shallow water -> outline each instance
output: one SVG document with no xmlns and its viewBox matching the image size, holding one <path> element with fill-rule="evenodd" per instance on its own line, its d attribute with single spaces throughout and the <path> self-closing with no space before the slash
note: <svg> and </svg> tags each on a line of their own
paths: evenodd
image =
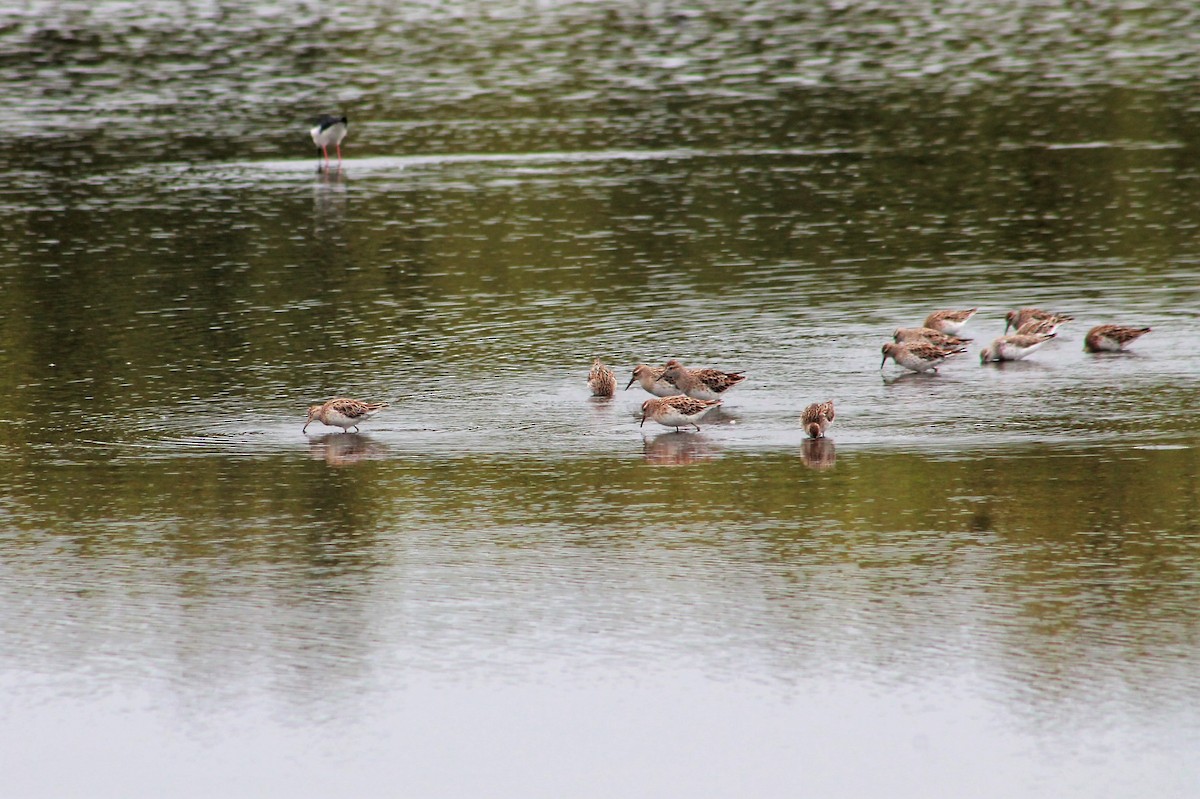
<svg viewBox="0 0 1200 799">
<path fill-rule="evenodd" d="M 750 795 L 1195 796 L 1200 789 L 1200 602 L 1197 429 L 1200 251 L 1192 6 L 1118 4 L 1102 12 L 1023 4 L 934 8 L 587 4 L 390 6 L 360 2 L 338 15 L 306 5 L 32 4 L 0 13 L 0 79 L 14 101 L 0 193 L 0 401 L 0 676 L 5 793 L 16 795 L 395 795 Z M 622 389 L 635 364 L 674 358 L 749 374 L 698 434 L 640 424 L 641 389 L 590 399 L 583 381 L 594 355 L 614 365 Z M 882 343 L 935 308 L 969 308 L 970 352 L 928 377 L 879 363 Z M 976 352 L 1002 330 L 1006 310 L 1036 304 L 1076 317 L 1026 362 L 981 367 Z M 393 404 L 354 434 L 303 426 L 306 405 L 343 393 Z M 338 107 L 352 117 L 343 170 L 316 172 L 304 119 Z M 1083 332 L 1106 321 L 1154 328 L 1124 355 L 1085 355 Z M 839 413 L 828 441 L 804 441 L 797 419 L 806 403 L 833 398 Z"/>
</svg>

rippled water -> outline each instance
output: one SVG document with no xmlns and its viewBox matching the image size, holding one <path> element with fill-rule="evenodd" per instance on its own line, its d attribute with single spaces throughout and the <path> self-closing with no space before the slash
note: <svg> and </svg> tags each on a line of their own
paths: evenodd
<svg viewBox="0 0 1200 799">
<path fill-rule="evenodd" d="M 31 3 L 0 12 L 0 81 L 12 99 L 2 158 L 0 276 L 0 701 L 5 795 L 745 795 L 1196 796 L 1200 734 L 1200 513 L 1196 428 L 1200 279 L 1195 10 L 1191 5 L 921 4 L 629 4 L 221 4 Z M 640 420 L 641 389 L 592 400 L 583 379 L 598 354 L 627 382 L 634 364 L 677 358 L 749 374 L 700 433 L 676 433 Z M 879 365 L 881 344 L 934 309 L 977 307 L 971 352 L 929 377 Z M 1074 315 L 1057 339 L 1022 363 L 982 367 L 976 355 L 1012 308 L 1034 304 Z M 343 393 L 393 404 L 354 435 L 302 427 L 307 404 Z M 318 173 L 306 130 L 311 114 L 336 108 L 352 118 L 343 170 Z M 1085 355 L 1082 333 L 1106 321 L 1154 328 L 1124 355 Z M 806 403 L 833 398 L 839 413 L 829 441 L 804 441 L 797 418 Z"/>
</svg>

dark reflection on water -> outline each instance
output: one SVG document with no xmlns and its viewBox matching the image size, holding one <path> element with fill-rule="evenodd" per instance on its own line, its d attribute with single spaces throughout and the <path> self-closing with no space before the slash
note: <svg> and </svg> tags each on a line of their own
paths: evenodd
<svg viewBox="0 0 1200 799">
<path fill-rule="evenodd" d="M 323 460 L 331 466 L 347 466 L 356 464 L 366 460 L 383 458 L 387 456 L 387 448 L 358 433 L 332 433 L 310 439 L 310 454 L 315 459 Z"/>
<path fill-rule="evenodd" d="M 0 10 L 0 82 L 11 102 L 0 154 L 0 402 L 0 676 L 13 795 L 72 795 L 119 783 L 128 795 L 163 795 L 291 775 L 255 794 L 330 795 L 335 773 L 369 796 L 385 781 L 415 795 L 579 795 L 737 795 L 894 795 L 896 784 L 980 796 L 979 773 L 997 775 L 991 796 L 1194 794 L 1200 704 L 1197 446 L 1200 169 L 1194 131 L 1197 9 L 1191 4 L 742 4 L 388 5 L 55 3 Z M 583 383 L 596 355 L 627 377 L 636 363 L 680 360 L 749 374 L 696 433 L 639 429 L 640 388 L 595 402 Z M 977 307 L 969 353 L 930 377 L 879 366 L 879 345 L 935 308 Z M 1035 304 L 1075 315 L 1055 340 L 1023 362 L 981 368 L 976 352 L 1001 333 L 1006 310 Z M 392 403 L 354 435 L 303 427 L 306 405 L 340 394 Z M 351 116 L 344 169 L 317 173 L 306 119 L 334 109 Z M 1154 328 L 1121 357 L 1083 354 L 1083 332 L 1108 321 Z M 839 415 L 828 439 L 806 440 L 797 419 L 807 403 L 833 398 Z M 53 752 L 71 752 L 89 786 L 45 768 Z M 157 753 L 170 780 L 119 752 Z"/>
<path fill-rule="evenodd" d="M 836 444 L 831 438 L 823 438 L 807 439 L 801 443 L 801 456 L 805 465 L 813 469 L 830 469 L 836 464 Z"/>
<path fill-rule="evenodd" d="M 691 435 L 683 433 L 667 432 L 645 440 L 644 451 L 646 462 L 655 465 L 685 465 L 710 460 L 716 457 L 718 451 L 712 442 L 700 435 Z"/>
</svg>

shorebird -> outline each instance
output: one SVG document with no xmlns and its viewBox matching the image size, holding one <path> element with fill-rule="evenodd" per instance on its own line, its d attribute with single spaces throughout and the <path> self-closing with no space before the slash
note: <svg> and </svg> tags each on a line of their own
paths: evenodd
<svg viewBox="0 0 1200 799">
<path fill-rule="evenodd" d="M 1035 334 L 1031 335 L 1015 334 L 1002 336 L 996 339 L 987 347 L 980 352 L 980 358 L 981 364 L 1003 361 L 1013 361 L 1022 359 L 1053 338 L 1055 334 Z"/>
<path fill-rule="evenodd" d="M 1068 318 L 1053 316 L 1048 318 L 1036 318 L 1028 320 L 1019 326 L 1014 332 L 1021 335 L 1052 335 L 1056 333 L 1059 327 L 1066 322 Z"/>
<path fill-rule="evenodd" d="M 1099 352 L 1114 352 L 1123 351 L 1127 345 L 1146 333 L 1151 332 L 1150 327 L 1136 328 L 1111 324 L 1095 326 L 1085 335 L 1084 346 L 1085 351 L 1094 353 Z"/>
<path fill-rule="evenodd" d="M 893 335 L 893 340 L 897 343 L 907 343 L 925 341 L 941 347 L 961 346 L 971 341 L 971 338 L 962 338 L 944 333 L 929 327 L 916 327 L 912 328 L 897 328 Z"/>
<path fill-rule="evenodd" d="M 319 421 L 326 425 L 340 427 L 345 431 L 354 428 L 356 432 L 358 425 L 389 405 L 385 402 L 379 403 L 370 403 L 348 398 L 334 398 L 322 404 L 313 405 L 308 408 L 307 419 L 302 432 L 314 421 Z"/>
<path fill-rule="evenodd" d="M 626 390 L 630 388 L 636 380 L 645 391 L 660 397 L 679 395 L 683 393 L 672 384 L 661 379 L 666 367 L 653 367 L 646 364 L 638 364 L 634 369 Z"/>
<path fill-rule="evenodd" d="M 823 437 L 827 429 L 834 421 L 835 413 L 833 400 L 822 403 L 811 403 L 803 412 L 801 418 L 802 428 L 809 437 L 814 439 Z"/>
<path fill-rule="evenodd" d="M 334 145 L 337 153 L 339 170 L 342 163 L 342 154 L 339 145 L 348 133 L 348 120 L 346 116 L 321 115 L 315 120 L 315 124 L 310 131 L 311 137 L 319 152 L 324 154 L 324 168 L 329 169 L 329 156 L 327 150 L 328 145 Z"/>
<path fill-rule="evenodd" d="M 642 417 L 639 427 L 641 427 L 648 418 L 666 427 L 674 427 L 676 432 L 680 432 L 679 427 L 690 425 L 699 430 L 698 420 L 710 411 L 722 404 L 720 400 L 702 400 L 682 395 L 675 395 L 667 397 L 647 399 L 642 406 Z"/>
<path fill-rule="evenodd" d="M 678 360 L 672 359 L 665 364 L 661 380 L 672 385 L 681 392 L 692 398 L 703 400 L 716 400 L 729 389 L 743 382 L 746 378 L 743 372 L 726 372 L 711 368 L 695 369 L 684 367 Z"/>
<path fill-rule="evenodd" d="M 1024 308 L 1017 310 L 1010 310 L 1006 315 L 1006 321 L 1005 334 L 1010 328 L 1020 332 L 1022 326 L 1034 320 L 1051 320 L 1056 323 L 1054 327 L 1073 320 L 1071 316 L 1043 310 L 1036 308 Z"/>
<path fill-rule="evenodd" d="M 957 335 L 969 319 L 977 312 L 977 308 L 963 310 L 939 310 L 928 315 L 924 321 L 924 327 L 930 328 L 942 333 L 953 335 Z"/>
<path fill-rule="evenodd" d="M 891 342 L 883 344 L 882 351 L 883 359 L 880 366 L 881 370 L 889 357 L 898 365 L 916 372 L 930 371 L 936 374 L 938 366 L 949 356 L 967 351 L 965 347 L 951 347 L 945 348 L 926 342 L 898 343 Z"/>
<path fill-rule="evenodd" d="M 600 359 L 596 358 L 589 372 L 587 384 L 593 396 L 602 397 L 612 397 L 616 387 L 616 379 L 612 369 L 602 363 Z"/>
</svg>

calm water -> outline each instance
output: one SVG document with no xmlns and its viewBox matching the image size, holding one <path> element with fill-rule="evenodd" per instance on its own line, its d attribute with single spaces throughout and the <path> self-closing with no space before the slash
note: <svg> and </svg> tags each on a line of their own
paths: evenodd
<svg viewBox="0 0 1200 799">
<path fill-rule="evenodd" d="M 1200 52 L 1193 4 L 737 4 L 703 3 L 352 3 L 335 11 L 308 3 L 24 2 L 0 11 L 0 79 L 10 112 L 0 147 L 0 403 L 0 794 L 7 796 L 751 796 L 1200 797 L 1200 365 L 1191 348 L 1200 335 Z M 749 373 L 699 434 L 638 427 L 641 389 L 593 401 L 583 381 L 594 355 L 615 365 L 622 388 L 635 364 L 675 358 Z M 879 365 L 881 343 L 932 309 L 979 306 L 970 353 L 930 378 Z M 1004 312 L 1028 304 L 1070 312 L 1076 320 L 1027 362 L 981 368 L 975 352 L 1003 329 Z M 340 394 L 393 403 L 356 435 L 303 426 L 306 405 Z M 334 109 L 350 114 L 344 170 L 318 174 L 307 132 L 309 116 Z M 1086 356 L 1082 333 L 1103 321 L 1154 327 L 1123 356 Z M 806 403 L 833 398 L 840 414 L 827 442 L 805 442 L 797 418 Z"/>
</svg>

